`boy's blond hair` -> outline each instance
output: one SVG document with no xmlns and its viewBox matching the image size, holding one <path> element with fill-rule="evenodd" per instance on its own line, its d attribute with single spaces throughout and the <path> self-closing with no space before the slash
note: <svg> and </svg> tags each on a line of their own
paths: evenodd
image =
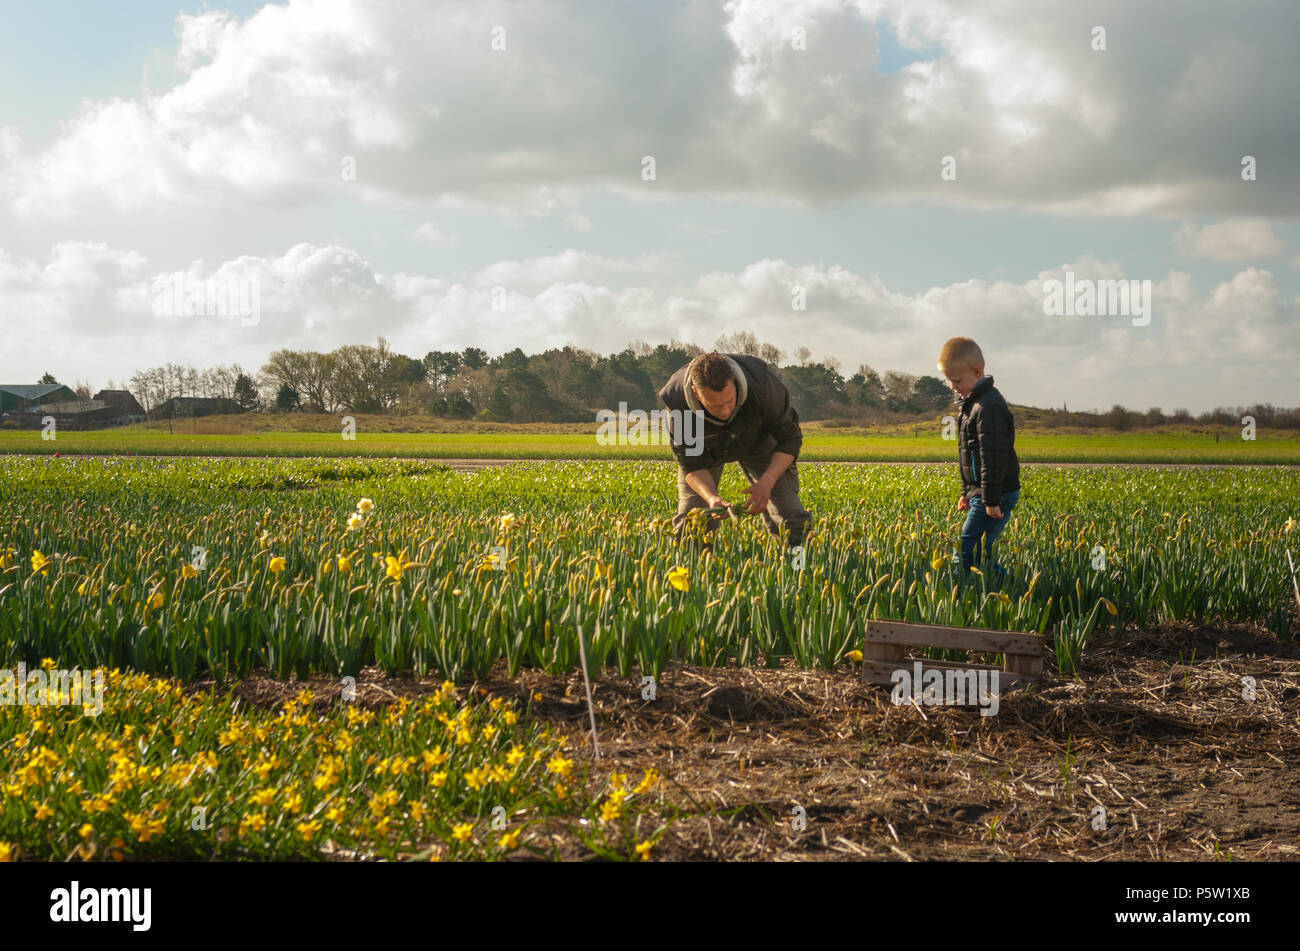
<svg viewBox="0 0 1300 951">
<path fill-rule="evenodd" d="M 942 373 L 948 374 L 948 370 L 981 369 L 986 365 L 982 352 L 978 346 L 970 337 L 955 337 L 950 339 L 944 344 L 938 359 L 938 367 Z"/>
</svg>

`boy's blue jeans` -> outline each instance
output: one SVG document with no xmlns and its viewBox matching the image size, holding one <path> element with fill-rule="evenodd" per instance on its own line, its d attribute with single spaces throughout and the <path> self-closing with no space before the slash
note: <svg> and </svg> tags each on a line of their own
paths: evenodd
<svg viewBox="0 0 1300 951">
<path fill-rule="evenodd" d="M 987 514 L 982 497 L 978 496 L 971 499 L 969 513 L 961 533 L 961 577 L 967 577 L 971 566 L 986 562 L 995 576 L 1006 573 L 993 557 L 994 544 L 1008 523 L 1012 510 L 1018 502 L 1020 492 L 1016 490 L 1002 494 L 1000 507 L 1002 512 L 1001 518 L 992 518 Z"/>
</svg>

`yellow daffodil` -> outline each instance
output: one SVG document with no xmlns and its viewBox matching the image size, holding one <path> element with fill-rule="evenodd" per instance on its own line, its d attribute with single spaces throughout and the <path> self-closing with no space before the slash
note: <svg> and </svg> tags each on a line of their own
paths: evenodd
<svg viewBox="0 0 1300 951">
<path fill-rule="evenodd" d="M 570 776 L 573 764 L 573 760 L 563 758 L 558 752 L 548 760 L 547 765 L 548 771 L 566 777 Z"/>
<path fill-rule="evenodd" d="M 181 578 L 187 580 L 197 577 L 198 573 L 197 569 L 188 563 L 183 563 L 181 570 Z"/>
<path fill-rule="evenodd" d="M 520 834 L 519 830 L 513 830 L 502 835 L 498 841 L 500 847 L 509 851 L 516 849 L 519 846 Z"/>
<path fill-rule="evenodd" d="M 466 842 L 470 840 L 473 830 L 473 823 L 456 824 L 453 828 L 453 836 L 457 841 Z"/>
<path fill-rule="evenodd" d="M 611 795 L 610 799 L 603 804 L 601 808 L 600 819 L 602 823 L 610 822 L 616 819 L 620 816 L 622 809 L 622 798 Z"/>
<path fill-rule="evenodd" d="M 13 848 L 11 843 L 0 841 L 0 863 L 12 861 Z"/>
<path fill-rule="evenodd" d="M 361 527 L 364 522 L 364 518 L 359 514 L 354 512 L 349 517 L 347 523 L 347 528 L 350 532 Z"/>
<path fill-rule="evenodd" d="M 49 566 L 53 563 L 50 559 L 38 550 L 33 552 L 31 559 L 31 566 L 33 571 L 39 573 L 48 575 Z"/>
<path fill-rule="evenodd" d="M 633 791 L 633 795 L 640 795 L 649 790 L 659 782 L 660 775 L 656 769 L 652 767 L 646 769 L 645 773 L 642 780 Z"/>
<path fill-rule="evenodd" d="M 13 549 L 0 550 L 0 571 L 7 570 L 15 564 L 15 558 L 17 551 Z"/>
<path fill-rule="evenodd" d="M 301 837 L 306 842 L 310 842 L 323 825 L 318 819 L 317 821 L 304 822 L 296 824 L 296 829 Z"/>
<path fill-rule="evenodd" d="M 864 656 L 861 650 L 854 649 L 849 651 L 845 655 L 845 657 L 855 662 L 861 662 Z"/>
<path fill-rule="evenodd" d="M 272 573 L 278 574 L 282 572 L 286 569 L 286 560 L 282 557 L 277 556 L 272 558 L 269 566 Z"/>
<path fill-rule="evenodd" d="M 654 843 L 649 840 L 636 844 L 635 849 L 637 853 L 642 861 L 648 861 Z"/>
<path fill-rule="evenodd" d="M 509 531 L 517 521 L 517 517 L 512 513 L 506 513 L 500 517 L 500 531 L 504 533 Z"/>
<path fill-rule="evenodd" d="M 386 569 L 386 575 L 396 581 L 400 580 L 404 570 L 411 564 L 404 551 L 398 557 L 390 556 L 385 557 Z"/>
<path fill-rule="evenodd" d="M 670 585 L 680 591 L 686 592 L 690 589 L 688 577 L 689 573 L 685 567 L 678 565 L 671 568 L 667 575 L 667 579 Z"/>
<path fill-rule="evenodd" d="M 337 567 L 340 573 L 347 574 L 351 572 L 352 568 L 351 560 L 346 555 L 340 554 L 337 559 Z"/>
<path fill-rule="evenodd" d="M 363 498 L 358 502 L 357 511 L 363 515 L 367 515 L 373 511 L 374 507 L 373 501 L 368 498 Z"/>
<path fill-rule="evenodd" d="M 155 591 L 150 597 L 148 601 L 148 607 L 153 610 L 157 610 L 163 606 L 165 600 L 162 591 Z"/>
</svg>

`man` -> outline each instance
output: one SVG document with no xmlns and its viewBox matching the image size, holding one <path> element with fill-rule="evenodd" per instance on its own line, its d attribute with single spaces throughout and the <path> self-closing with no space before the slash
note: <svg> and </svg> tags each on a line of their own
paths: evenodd
<svg viewBox="0 0 1300 951">
<path fill-rule="evenodd" d="M 717 492 L 724 463 L 738 462 L 748 482 L 748 512 L 762 515 L 768 530 L 779 537 L 785 528 L 787 546 L 801 546 L 812 515 L 799 503 L 796 461 L 803 441 L 798 416 L 790 404 L 789 391 L 763 360 L 748 355 L 712 353 L 700 355 L 673 375 L 658 394 L 670 412 L 670 421 L 696 410 L 703 412 L 703 438 L 693 445 L 673 432 L 673 453 L 678 465 L 678 509 L 673 521 L 679 542 L 692 510 L 729 505 Z M 711 541 L 717 520 L 708 519 L 705 527 Z"/>
</svg>

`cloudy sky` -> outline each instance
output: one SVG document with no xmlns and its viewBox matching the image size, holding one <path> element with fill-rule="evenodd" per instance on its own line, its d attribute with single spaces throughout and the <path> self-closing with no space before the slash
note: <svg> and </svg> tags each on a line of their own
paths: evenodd
<svg viewBox="0 0 1300 951">
<path fill-rule="evenodd" d="M 433 349 L 537 350 L 570 344 L 610 353 L 635 340 L 712 342 L 719 334 L 746 329 L 790 352 L 801 345 L 843 364 L 933 374 L 939 346 L 954 334 L 975 338 L 1003 392 L 1015 403 L 1082 408 L 1300 404 L 1295 361 L 1300 352 L 1300 74 L 1294 66 L 1300 11 L 1296 2 L 944 2 L 940 0 L 730 0 L 584 3 L 301 0 L 278 4 L 138 0 L 125 4 L 0 2 L 0 383 L 34 383 L 44 371 L 97 388 L 163 362 L 260 366 L 275 348 L 327 349 L 384 338 L 416 358 Z M 1044 281 L 1151 281 L 1150 318 L 1044 314 Z M 256 320 L 170 309 L 161 278 L 180 272 L 182 286 L 257 289 Z"/>
</svg>

